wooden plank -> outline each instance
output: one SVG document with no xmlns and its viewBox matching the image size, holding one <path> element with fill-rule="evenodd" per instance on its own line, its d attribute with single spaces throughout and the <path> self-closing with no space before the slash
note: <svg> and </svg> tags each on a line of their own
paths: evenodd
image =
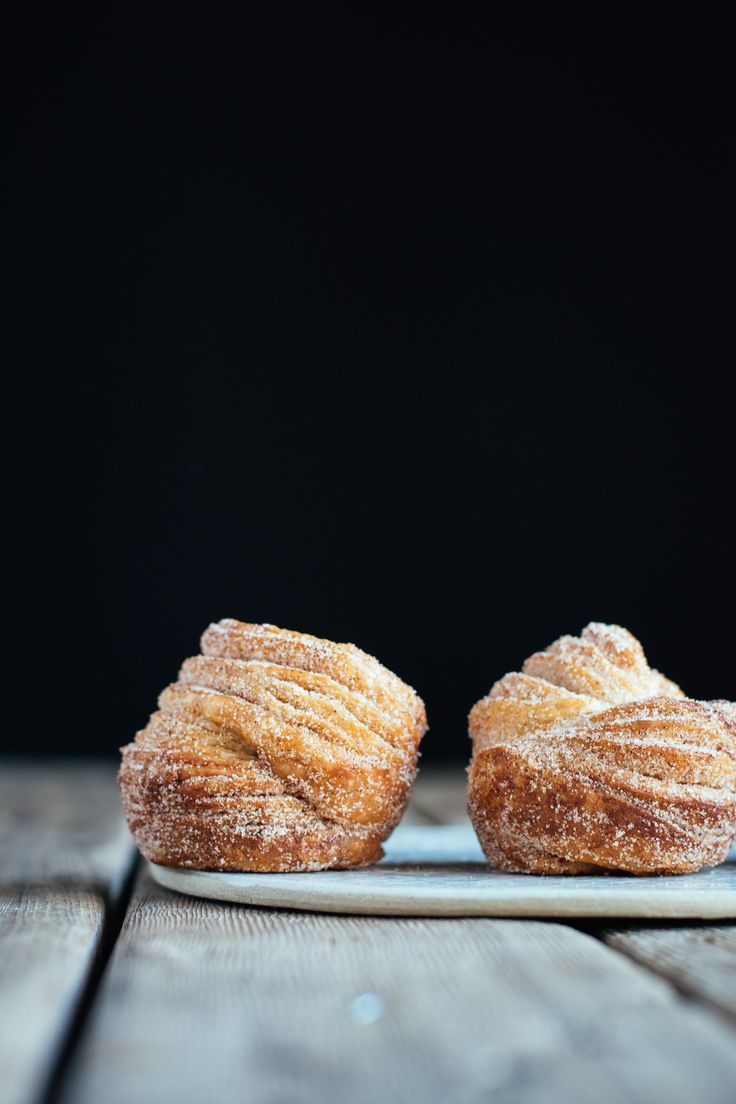
<svg viewBox="0 0 736 1104">
<path fill-rule="evenodd" d="M 0 767 L 0 1031 L 0 1063 L 3 1104 L 36 1100 L 50 1086 L 104 936 L 106 922 L 118 898 L 134 852 L 119 809 L 114 766 L 5 764 Z"/>
<path fill-rule="evenodd" d="M 3 1104 L 31 1101 L 40 1097 L 52 1079 L 56 1063 L 62 1051 L 101 940 L 105 917 L 104 901 L 99 893 L 76 889 L 51 890 L 47 893 L 18 891 L 14 894 L 0 891 L 0 1054 Z"/>
<path fill-rule="evenodd" d="M 132 845 L 121 811 L 115 763 L 46 761 L 40 765 L 24 762 L 2 762 L 0 770 L 0 878 L 4 887 L 13 886 L 49 885 L 98 887 L 107 891 L 119 886 Z"/>
<path fill-rule="evenodd" d="M 669 979 L 682 991 L 704 1000 L 732 1017 L 736 1017 L 736 925 L 700 925 L 693 927 L 670 927 L 650 926 L 630 930 L 606 933 L 604 937 L 609 946 L 621 951 Z"/>
<path fill-rule="evenodd" d="M 241 908 L 168 894 L 144 875 L 140 879 L 85 1036 L 69 1074 L 62 1100 L 68 1104 L 187 1102 L 344 1101 L 367 1104 L 417 1100 L 538 1104 L 559 1101 L 604 1104 L 647 1102 L 732 1104 L 736 1072 L 736 1033 L 712 1013 L 681 999 L 672 987 L 590 936 L 560 925 L 502 920 L 355 918 Z"/>
<path fill-rule="evenodd" d="M 432 823 L 441 824 L 463 824 L 468 822 L 466 803 L 467 776 L 464 765 L 459 764 L 454 767 L 426 768 L 419 772 L 412 797 L 412 806 L 429 818 Z"/>
</svg>

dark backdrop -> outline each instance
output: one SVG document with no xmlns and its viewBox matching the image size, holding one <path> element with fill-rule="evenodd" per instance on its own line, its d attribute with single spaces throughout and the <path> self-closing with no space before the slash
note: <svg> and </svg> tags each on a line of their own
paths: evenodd
<svg viewBox="0 0 736 1104">
<path fill-rule="evenodd" d="M 127 21 L 122 12 L 35 22 L 10 37 L 9 134 L 5 175 L 12 235 L 8 452 L 9 640 L 16 668 L 7 691 L 3 739 L 13 752 L 108 753 L 131 737 L 209 620 L 225 616 L 270 622 L 361 645 L 414 684 L 429 705 L 426 756 L 466 757 L 465 713 L 495 679 L 557 636 L 598 618 L 623 623 L 639 634 L 652 660 L 696 697 L 733 696 L 733 409 L 727 397 L 732 362 L 732 280 L 729 67 L 717 26 L 674 40 L 633 28 L 510 35 L 480 29 L 297 17 L 246 20 L 226 6 L 213 13 L 187 7 L 161 23 Z"/>
</svg>

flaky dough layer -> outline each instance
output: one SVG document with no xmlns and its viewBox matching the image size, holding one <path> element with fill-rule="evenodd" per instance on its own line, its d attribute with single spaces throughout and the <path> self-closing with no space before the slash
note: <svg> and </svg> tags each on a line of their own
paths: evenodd
<svg viewBox="0 0 736 1104">
<path fill-rule="evenodd" d="M 268 625 L 252 625 L 228 619 L 210 626 L 202 636 L 201 654 L 184 661 L 177 681 L 162 692 L 157 710 L 132 744 L 123 748 L 119 776 L 128 823 L 145 858 L 163 865 L 243 871 L 299 871 L 364 865 L 380 857 L 382 843 L 403 814 L 415 774 L 419 743 L 427 727 L 424 705 L 412 689 L 372 657 L 350 644 L 339 644 Z"/>
<path fill-rule="evenodd" d="M 723 861 L 736 835 L 736 706 L 728 702 L 700 702 L 687 699 L 679 687 L 649 667 L 640 643 L 622 627 L 592 623 L 577 637 L 563 637 L 525 662 L 521 673 L 506 674 L 472 710 L 469 719 L 473 753 L 469 774 L 469 812 L 488 862 L 505 870 L 549 874 L 618 870 L 636 874 L 685 873 Z"/>
</svg>

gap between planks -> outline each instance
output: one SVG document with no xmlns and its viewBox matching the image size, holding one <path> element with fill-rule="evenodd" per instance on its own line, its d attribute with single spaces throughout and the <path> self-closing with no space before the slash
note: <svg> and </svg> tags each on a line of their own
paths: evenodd
<svg viewBox="0 0 736 1104">
<path fill-rule="evenodd" d="M 347 1100 L 354 1104 L 387 1104 L 415 1100 L 513 1104 L 654 1102 L 732 1104 L 736 1067 L 736 1033 L 709 1010 L 683 1000 L 669 984 L 598 941 L 567 926 L 536 921 L 350 917 L 246 908 L 169 894 L 142 872 L 80 1046 L 73 1056 L 61 1104 L 180 1103 L 296 1100 L 308 1104 Z"/>
<path fill-rule="evenodd" d="M 108 898 L 105 903 L 102 925 L 95 943 L 89 968 L 79 987 L 75 1006 L 69 1018 L 66 1029 L 50 1068 L 45 1090 L 40 1097 L 41 1104 L 56 1104 L 60 1097 L 67 1072 L 93 1007 L 99 987 L 123 925 L 141 863 L 138 855 L 132 852 L 128 868 L 116 898 Z"/>
<path fill-rule="evenodd" d="M 35 763 L 3 762 L 0 766 L 0 1065 L 2 1071 L 4 1104 L 20 1104 L 54 1097 L 61 1073 L 123 918 L 135 853 L 120 811 L 113 763 Z"/>
<path fill-rule="evenodd" d="M 609 947 L 631 958 L 654 974 L 664 977 L 685 997 L 703 1002 L 732 1022 L 736 1019 L 736 924 L 648 923 L 612 928 L 610 922 L 582 922 L 569 925 L 603 942 Z M 411 804 L 433 823 L 462 823 L 467 822 L 464 769 L 460 766 L 420 772 Z"/>
<path fill-rule="evenodd" d="M 690 924 L 663 925 L 651 923 L 646 925 L 616 930 L 602 930 L 599 935 L 610 947 L 629 956 L 641 965 L 669 980 L 684 996 L 704 1002 L 734 1022 L 736 1018 L 736 925 Z"/>
<path fill-rule="evenodd" d="M 25 1089 L 47 1087 L 47 1099 L 54 1100 L 67 1083 L 63 1075 L 86 1019 L 94 1031 L 100 1006 L 97 989 L 124 910 L 123 876 L 131 857 L 130 843 L 120 821 L 113 766 L 58 764 L 51 766 L 1 768 L 0 803 L 3 830 L 11 820 L 13 847 L 7 847 L 8 832 L 0 833 L 0 857 L 5 885 L 2 907 L 16 913 L 6 928 L 19 949 L 15 961 L 29 964 L 31 979 L 20 979 L 21 989 L 42 1012 L 34 1026 L 36 1054 L 40 1061 L 34 1078 L 25 1068 Z M 703 1000 L 730 1017 L 734 1015 L 734 1001 L 728 980 L 736 968 L 736 938 L 733 927 L 651 927 L 614 931 L 583 929 L 654 972 L 667 978 L 681 992 Z M 466 818 L 463 768 L 451 770 L 426 770 L 420 773 L 406 823 L 460 823 Z M 15 1070 L 16 1088 L 23 1082 L 22 1058 L 29 1058 L 28 1037 L 8 1065 L 3 1058 L 7 1101 L 37 1099 L 37 1092 L 8 1094 L 8 1071 Z M 160 907 L 163 914 L 171 913 L 175 930 L 178 898 L 166 895 Z M 42 979 L 46 988 L 43 1007 L 34 993 L 33 977 Z M 32 932 L 44 936 L 45 955 L 37 955 L 39 941 L 26 938 Z M 269 912 L 260 913 L 277 924 L 291 915 Z M 57 937 L 73 918 L 67 943 Z M 12 1041 L 12 1032 L 3 1034 L 0 1051 Z M 14 980 L 0 971 L 0 989 Z M 351 924 L 395 922 L 357 920 Z M 473 925 L 498 921 L 461 921 Z M 115 916 L 114 901 L 121 907 Z"/>
</svg>

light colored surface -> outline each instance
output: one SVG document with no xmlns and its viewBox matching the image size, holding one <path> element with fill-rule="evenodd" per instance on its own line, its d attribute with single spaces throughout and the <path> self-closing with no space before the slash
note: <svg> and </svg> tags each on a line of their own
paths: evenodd
<svg viewBox="0 0 736 1104">
<path fill-rule="evenodd" d="M 37 1104 L 53 1077 L 53 1104 L 237 1101 L 329 1104 L 333 1101 L 474 1104 L 590 1104 L 732 1104 L 736 1080 L 736 1030 L 732 995 L 736 990 L 736 925 L 644 925 L 602 933 L 606 943 L 560 924 L 531 921 L 355 917 L 240 907 L 170 893 L 141 876 L 112 957 L 102 972 L 112 939 L 102 937 L 132 851 L 119 812 L 113 766 L 42 764 L 9 768 L 0 763 L 0 1095 L 1 1104 Z M 421 772 L 405 827 L 440 823 L 469 828 L 464 811 L 464 773 L 428 770 Z M 59 1079 L 58 1058 L 87 983 L 92 994 L 72 1066 Z M 480 865 L 474 836 L 449 833 L 445 843 L 477 873 Z M 413 852 L 422 840 L 437 850 L 437 833 L 403 838 Z"/>
<path fill-rule="evenodd" d="M 21 1104 L 38 1099 L 49 1085 L 100 944 L 106 918 L 120 891 L 134 851 L 118 806 L 114 766 L 0 764 L 0 1098 L 3 1104 Z"/>
<path fill-rule="evenodd" d="M 370 915 L 703 918 L 736 917 L 736 866 L 732 863 L 692 875 L 650 878 L 621 876 L 541 876 L 509 874 L 488 868 L 470 825 L 398 827 L 386 845 L 386 857 L 377 865 L 366 869 L 295 874 L 239 874 L 182 870 L 150 865 L 154 876 L 163 886 L 189 894 L 244 904 Z"/>
<path fill-rule="evenodd" d="M 527 921 L 345 917 L 241 908 L 166 893 L 144 875 L 140 880 L 62 1098 L 62 1104 L 170 1104 L 294 1102 L 301 1104 L 406 1104 L 413 1101 L 510 1104 L 627 1104 L 732 1104 L 736 1072 L 736 1033 L 708 1012 L 680 999 L 672 987 L 591 937 L 561 925 Z"/>
</svg>

